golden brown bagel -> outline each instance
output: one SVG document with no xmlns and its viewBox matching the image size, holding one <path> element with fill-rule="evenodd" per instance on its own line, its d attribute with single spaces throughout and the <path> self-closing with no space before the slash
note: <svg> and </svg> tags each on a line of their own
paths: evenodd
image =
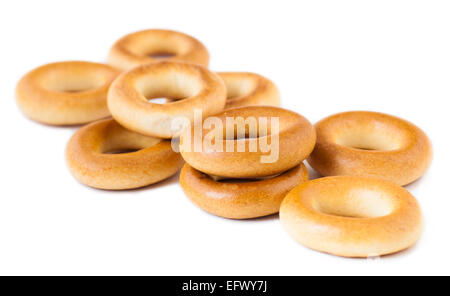
<svg viewBox="0 0 450 296">
<path fill-rule="evenodd" d="M 288 193 L 281 206 L 280 213 L 281 222 L 289 234 L 297 241 L 307 247 L 320 251 L 344 257 L 360 257 L 379 256 L 394 253 L 412 246 L 420 237 L 422 228 L 422 221 L 420 208 L 414 197 L 405 189 L 393 183 L 374 178 L 342 176 L 317 179 L 301 184 Z"/>
<path fill-rule="evenodd" d="M 409 184 L 422 176 L 430 165 L 432 157 L 432 149 L 430 141 L 423 131 L 411 123 L 399 118 L 384 114 L 372 112 L 347 112 L 330 116 L 322 120 L 315 125 L 317 133 L 317 144 L 308 161 L 312 167 L 324 176 L 345 175 L 376 177 L 402 185 Z"/>
<path fill-rule="evenodd" d="M 161 62 L 138 67 L 119 76 L 111 86 L 108 96 L 108 106 L 112 115 L 120 124 L 129 129 L 145 135 L 163 138 L 172 138 L 180 132 L 172 129 L 172 120 L 183 116 L 193 121 L 194 110 L 201 110 L 204 117 L 222 111 L 226 102 L 226 89 L 220 77 L 203 67 L 191 64 L 174 62 Z M 172 99 L 180 99 L 164 104 L 149 103 L 148 98 L 168 97 Z"/>
<path fill-rule="evenodd" d="M 224 130 L 205 126 L 208 119 L 205 120 L 203 127 L 203 140 L 200 144 L 202 149 L 196 149 L 196 138 L 195 125 L 189 129 L 185 129 L 181 135 L 180 151 L 185 161 L 198 170 L 211 175 L 230 178 L 251 178 L 269 176 L 283 172 L 297 166 L 310 154 L 314 147 L 316 135 L 313 126 L 302 116 L 294 112 L 276 107 L 262 106 L 251 106 L 239 108 L 230 109 L 214 116 L 223 124 Z M 266 133 L 257 130 L 253 137 L 250 133 L 249 124 L 245 124 L 244 120 L 253 120 L 258 127 L 268 127 Z M 261 143 L 274 143 L 270 152 L 263 151 Z M 275 118 L 279 120 L 279 132 L 270 130 Z M 209 144 L 214 137 L 222 141 L 217 141 L 217 147 L 208 147 Z M 229 124 L 227 117 L 237 120 L 238 124 Z M 260 125 L 259 120 L 267 118 L 267 124 Z M 231 132 L 231 138 L 226 134 Z M 265 157 L 271 159 L 262 161 Z M 275 145 L 278 138 L 279 145 Z M 241 133 L 237 128 L 242 128 Z M 246 148 L 240 150 L 240 146 Z M 242 119 L 240 124 L 238 118 Z M 254 147 L 253 152 L 250 147 Z M 278 148 L 278 153 L 274 152 Z"/>
<path fill-rule="evenodd" d="M 185 62 L 198 64 L 207 67 L 209 63 L 209 53 L 203 44 L 196 39 L 188 35 L 175 31 L 154 29 L 136 32 L 123 37 L 114 44 L 109 53 L 109 64 L 124 70 L 128 70 L 141 65 L 157 62 L 164 60 Z"/>
<path fill-rule="evenodd" d="M 170 141 L 143 136 L 127 130 L 111 119 L 101 120 L 83 127 L 76 132 L 68 143 L 66 151 L 66 158 L 70 171 L 77 180 L 89 186 L 102 189 L 118 190 L 136 188 L 149 185 L 165 179 L 175 174 L 183 166 L 183 161 L 180 155 L 172 150 Z M 125 151 L 139 150 L 135 152 L 116 154 L 108 154 L 108 152 Z"/>
<path fill-rule="evenodd" d="M 258 74 L 241 72 L 223 72 L 218 74 L 223 80 L 227 89 L 227 103 L 225 109 L 247 106 L 257 105 L 278 106 L 280 105 L 280 97 L 279 92 L 275 84 L 268 79 Z"/>
<path fill-rule="evenodd" d="M 19 82 L 16 89 L 16 100 L 18 105 L 25 114 L 32 119 L 46 124 L 57 125 L 70 125 L 81 124 L 104 118 L 110 115 L 106 102 L 108 88 L 112 82 L 119 74 L 119 70 L 113 68 L 107 65 L 88 62 L 72 61 L 70 62 L 61 62 L 49 64 L 36 68 L 25 75 Z"/>
<path fill-rule="evenodd" d="M 193 168 L 189 164 L 185 164 L 181 172 L 180 179 L 180 183 L 185 193 L 191 200 L 191 201 L 204 210 L 215 215 L 227 218 L 236 219 L 246 219 L 260 217 L 270 215 L 278 212 L 282 201 L 287 193 L 293 188 L 303 182 L 308 181 L 308 173 L 306 167 L 302 164 L 278 176 L 268 179 L 243 182 L 236 180 L 228 180 L 231 182 L 219 181 L 215 181 L 210 177 Z"/>
</svg>

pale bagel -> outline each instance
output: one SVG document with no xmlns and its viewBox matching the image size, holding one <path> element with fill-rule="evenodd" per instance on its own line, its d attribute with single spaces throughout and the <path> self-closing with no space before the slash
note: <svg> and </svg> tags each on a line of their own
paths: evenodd
<svg viewBox="0 0 450 296">
<path fill-rule="evenodd" d="M 66 159 L 69 168 L 74 177 L 82 183 L 95 188 L 115 190 L 138 188 L 158 182 L 172 176 L 181 168 L 184 163 L 180 155 L 172 150 L 170 141 L 140 135 L 125 129 L 112 119 L 101 120 L 83 127 L 76 132 L 70 140 L 66 149 Z M 137 150 L 138 151 L 118 154 L 108 154 L 108 152 L 121 151 Z"/>
<path fill-rule="evenodd" d="M 18 105 L 25 115 L 32 119 L 46 124 L 55 125 L 70 125 L 81 124 L 93 121 L 110 116 L 106 103 L 108 90 L 111 83 L 120 73 L 120 71 L 107 65 L 89 62 L 73 61 L 68 62 L 61 62 L 49 64 L 36 68 L 25 75 L 19 82 L 16 89 L 16 100 Z"/>
<path fill-rule="evenodd" d="M 163 138 L 171 138 L 178 135 L 180 131 L 172 128 L 173 120 L 183 117 L 192 121 L 194 117 L 194 110 L 201 111 L 204 117 L 220 112 L 224 108 L 226 101 L 226 90 L 222 80 L 214 73 L 201 66 L 191 64 L 175 62 L 160 62 L 141 66 L 120 75 L 111 86 L 108 96 L 108 106 L 112 115 L 120 124 L 129 129 L 145 135 Z M 158 104 L 147 101 L 150 98 L 167 97 L 174 100 L 165 104 Z"/>
<path fill-rule="evenodd" d="M 422 229 L 422 220 L 420 207 L 415 198 L 405 189 L 393 183 L 374 178 L 342 176 L 317 179 L 301 184 L 292 190 L 283 201 L 280 211 L 280 219 L 285 229 L 296 241 L 312 249 L 340 256 L 351 257 L 374 257 L 394 253 L 405 249 L 411 246 L 419 239 Z"/>
<path fill-rule="evenodd" d="M 114 44 L 111 49 L 109 55 L 109 64 L 124 70 L 128 70 L 141 65 L 157 62 L 164 60 L 185 62 L 198 64 L 207 67 L 209 63 L 209 53 L 203 44 L 196 39 L 186 34 L 174 31 L 168 30 L 153 29 L 136 32 L 123 37 Z"/>
<path fill-rule="evenodd" d="M 280 106 L 280 94 L 275 84 L 268 79 L 260 75 L 254 73 L 238 72 L 219 72 L 218 74 L 223 80 L 227 89 L 227 103 L 225 109 L 247 106 L 257 105 Z"/>
<path fill-rule="evenodd" d="M 375 177 L 391 181 L 400 185 L 406 185 L 416 180 L 422 176 L 430 165 L 432 157 L 432 149 L 430 141 L 423 131 L 408 121 L 390 115 L 373 112 L 363 112 L 356 111 L 336 114 L 322 120 L 315 125 L 317 133 L 317 145 L 308 160 L 309 164 L 323 176 L 347 175 Z"/>
</svg>

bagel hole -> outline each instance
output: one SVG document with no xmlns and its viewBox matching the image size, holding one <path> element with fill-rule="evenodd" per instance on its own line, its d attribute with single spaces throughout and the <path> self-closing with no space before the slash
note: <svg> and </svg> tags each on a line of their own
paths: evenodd
<svg viewBox="0 0 450 296">
<path fill-rule="evenodd" d="M 215 180 L 215 181 L 220 183 L 231 184 L 249 183 L 260 181 L 259 179 L 239 179 L 227 178 L 223 178 L 225 179 L 221 179 Z M 212 179 L 214 180 L 214 178 Z"/>
<path fill-rule="evenodd" d="M 138 151 L 142 149 L 112 149 L 114 150 L 105 151 L 104 154 L 122 154 L 133 153 Z"/>
<path fill-rule="evenodd" d="M 147 101 L 151 103 L 158 104 L 166 104 L 171 102 L 177 99 L 161 97 L 156 97 L 158 98 L 147 98 Z"/>
<path fill-rule="evenodd" d="M 241 183 L 249 183 L 261 181 L 274 178 L 279 176 L 284 173 L 279 173 L 281 174 L 277 174 L 269 176 L 262 177 L 246 178 L 234 178 L 217 176 L 211 175 L 206 175 L 210 178 L 217 182 L 222 183 L 230 184 Z"/>
<path fill-rule="evenodd" d="M 105 135 L 105 139 L 100 149 L 100 153 L 107 154 L 112 154 L 112 155 L 133 153 L 156 145 L 161 142 L 161 139 L 151 137 L 142 135 L 128 130 L 120 126 L 116 126 L 115 128 L 108 131 Z"/>
<path fill-rule="evenodd" d="M 235 136 L 229 137 L 227 135 L 226 139 L 229 140 L 241 140 L 252 139 L 256 139 L 260 137 L 261 136 L 265 136 L 268 134 L 259 134 L 259 132 L 255 134 L 251 134 L 247 131 L 244 133 L 239 133 L 239 132 L 235 130 L 234 135 Z"/>
<path fill-rule="evenodd" d="M 389 151 L 398 149 L 402 146 L 403 138 L 394 130 L 388 128 L 382 127 L 383 128 L 377 127 L 367 126 L 369 127 L 355 127 L 350 130 L 350 129 L 342 131 L 340 135 L 336 138 L 336 143 L 343 146 L 349 147 L 360 150 L 369 151 Z"/>
<path fill-rule="evenodd" d="M 317 211 L 327 215 L 350 218 L 373 218 L 382 217 L 390 214 L 393 209 L 392 204 L 388 196 L 382 192 L 373 190 L 361 189 L 354 189 L 344 193 L 344 196 L 323 197 L 317 196 L 314 201 L 314 207 Z"/>
<path fill-rule="evenodd" d="M 79 84 L 67 82 L 65 82 L 65 83 L 51 87 L 47 88 L 53 91 L 59 92 L 70 93 L 79 93 L 89 91 L 97 88 L 101 86 L 102 85 L 101 83 L 97 84 L 91 83 Z"/>
<path fill-rule="evenodd" d="M 62 92 L 69 93 L 77 93 L 89 90 L 90 89 L 80 89 L 76 90 L 70 89 L 66 89 L 68 90 L 62 90 Z"/>
<path fill-rule="evenodd" d="M 257 117 L 238 118 L 234 117 L 230 121 L 226 121 L 224 128 L 223 133 L 224 140 L 238 140 L 255 139 L 268 136 L 271 134 L 271 127 L 270 118 L 268 118 L 266 126 L 260 126 L 261 123 Z"/>
<path fill-rule="evenodd" d="M 162 32 L 148 31 L 150 32 L 138 32 L 139 38 L 130 38 L 122 44 L 127 50 L 136 55 L 146 57 L 163 59 L 177 55 L 186 53 L 191 47 L 191 41 L 184 38 L 177 34 L 169 34 Z M 161 55 L 161 58 L 157 57 Z"/>
<path fill-rule="evenodd" d="M 254 80 L 250 79 L 247 77 L 239 77 L 239 79 L 233 79 L 229 78 L 228 79 L 226 75 L 222 78 L 226 86 L 227 90 L 227 100 L 229 101 L 238 99 L 248 95 L 253 91 L 255 87 L 255 83 Z"/>
<path fill-rule="evenodd" d="M 162 60 L 171 58 L 175 56 L 176 55 L 175 53 L 167 52 L 161 51 L 163 52 L 155 52 L 147 53 L 146 56 L 155 59 Z"/>
<path fill-rule="evenodd" d="M 140 78 L 136 83 L 136 87 L 140 92 L 144 99 L 152 103 L 168 103 L 192 97 L 199 93 L 203 86 L 198 77 L 194 77 L 182 72 L 168 71 L 164 71 L 156 75 L 148 75 Z"/>
<path fill-rule="evenodd" d="M 353 146 L 352 148 L 360 150 L 373 151 L 382 150 L 380 149 L 371 148 L 361 147 Z"/>
<path fill-rule="evenodd" d="M 48 90 L 57 92 L 72 93 L 79 93 L 96 89 L 103 86 L 107 82 L 106 78 L 90 72 L 84 73 L 68 73 L 61 69 L 59 69 L 45 75 L 42 80 L 42 87 Z"/>
<path fill-rule="evenodd" d="M 59 87 L 54 87 L 53 90 L 56 91 L 67 93 L 79 93 L 92 90 L 102 86 L 102 83 L 97 83 L 94 81 L 86 82 L 82 82 L 68 81 L 63 84 L 59 85 Z"/>
</svg>

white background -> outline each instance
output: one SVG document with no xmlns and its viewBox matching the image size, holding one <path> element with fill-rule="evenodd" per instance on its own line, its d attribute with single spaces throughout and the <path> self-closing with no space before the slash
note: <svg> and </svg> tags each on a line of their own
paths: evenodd
<svg viewBox="0 0 450 296">
<path fill-rule="evenodd" d="M 444 1 L 214 1 L 0 1 L 0 113 L 1 117 L 0 210 L 0 274 L 155 275 L 239 275 L 450 274 L 450 263 L 450 202 L 448 172 L 450 147 L 448 138 L 449 114 L 447 107 L 450 95 L 450 1 Z M 24 73 L 44 63 L 67 60 L 105 61 L 109 48 L 116 39 L 128 33 L 146 28 L 165 28 L 183 31 L 200 39 L 210 49 L 211 69 L 219 71 L 251 71 L 270 77 L 278 86 L 282 95 L 282 106 L 300 113 L 313 122 L 336 112 L 351 110 L 373 110 L 400 116 L 417 124 L 431 137 L 435 151 L 433 165 L 423 179 L 407 187 L 417 198 L 422 206 L 426 222 L 424 235 L 418 244 L 410 250 L 374 261 L 340 258 L 308 250 L 292 240 L 281 227 L 277 216 L 248 221 L 232 221 L 210 215 L 195 207 L 183 194 L 176 176 L 162 183 L 139 190 L 113 192 L 90 189 L 74 180 L 66 168 L 64 153 L 66 143 L 76 128 L 49 127 L 27 120 L 15 105 L 14 86 Z"/>
</svg>

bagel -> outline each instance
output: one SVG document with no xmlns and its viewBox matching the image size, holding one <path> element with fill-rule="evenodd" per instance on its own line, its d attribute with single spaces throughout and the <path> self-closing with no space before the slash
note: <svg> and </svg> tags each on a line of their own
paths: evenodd
<svg viewBox="0 0 450 296">
<path fill-rule="evenodd" d="M 257 105 L 280 106 L 280 94 L 275 84 L 268 79 L 258 74 L 241 72 L 222 72 L 218 74 L 224 82 L 227 89 L 227 101 L 225 109 L 247 106 Z"/>
<path fill-rule="evenodd" d="M 172 150 L 170 141 L 140 135 L 125 129 L 112 119 L 106 119 L 84 126 L 73 135 L 66 148 L 66 159 L 70 170 L 73 176 L 82 183 L 92 187 L 102 189 L 117 190 L 137 188 L 149 185 L 165 179 L 175 174 L 183 166 L 183 161 L 180 155 Z M 117 154 L 108 154 L 108 152 L 125 151 L 135 151 L 139 151 Z"/>
<path fill-rule="evenodd" d="M 163 138 L 171 138 L 178 135 L 179 131 L 172 128 L 172 121 L 181 116 L 193 120 L 194 116 L 194 110 L 201 110 L 204 117 L 222 111 L 226 102 L 226 89 L 220 77 L 203 67 L 191 64 L 174 62 L 160 62 L 141 66 L 119 76 L 111 86 L 108 96 L 108 106 L 112 115 L 120 124 L 129 129 L 145 135 Z M 167 97 L 178 100 L 164 104 L 150 103 L 149 98 Z"/>
<path fill-rule="evenodd" d="M 124 36 L 113 45 L 110 51 L 108 60 L 111 65 L 123 70 L 128 70 L 141 65 L 157 62 L 162 60 L 179 61 L 198 64 L 207 67 L 209 63 L 209 53 L 203 44 L 196 39 L 186 34 L 169 30 L 152 29 L 137 32 Z"/>
<path fill-rule="evenodd" d="M 120 71 L 107 65 L 89 62 L 73 61 L 48 64 L 37 68 L 25 75 L 19 82 L 16 88 L 16 100 L 19 107 L 29 118 L 42 123 L 53 125 L 71 125 L 82 124 L 110 116 L 106 102 L 108 89 L 113 80 L 119 75 Z"/>
<path fill-rule="evenodd" d="M 430 141 L 423 131 L 411 123 L 399 118 L 384 114 L 372 112 L 347 112 L 333 115 L 322 120 L 315 125 L 317 133 L 317 145 L 307 161 L 317 171 L 324 176 L 345 175 L 376 177 L 402 185 L 409 184 L 421 177 L 430 165 L 432 157 L 432 149 Z"/>
<path fill-rule="evenodd" d="M 293 188 L 303 182 L 308 181 L 308 173 L 304 164 L 300 164 L 294 168 L 275 177 L 263 180 L 252 180 L 245 182 L 239 182 L 239 180 L 217 181 L 190 166 L 189 164 L 185 164 L 181 172 L 180 179 L 180 184 L 183 190 L 193 203 L 202 209 L 208 212 L 221 217 L 235 219 L 247 219 L 260 217 L 278 213 L 282 201 L 287 193 Z"/>
<path fill-rule="evenodd" d="M 204 123 L 202 133 L 204 137 L 199 150 L 197 146 L 195 126 L 183 130 L 180 139 L 180 151 L 185 161 L 198 170 L 207 174 L 229 178 L 251 178 L 269 176 L 283 172 L 297 166 L 310 154 L 314 147 L 316 135 L 313 126 L 302 116 L 294 112 L 276 107 L 262 106 L 245 107 L 230 109 L 216 115 L 213 119 L 217 119 L 225 128 L 210 128 Z M 261 143 L 271 143 L 270 151 L 265 151 Z M 273 120 L 278 118 L 279 126 L 278 131 L 272 129 L 272 125 L 277 121 Z M 215 147 L 207 147 L 212 137 L 217 142 Z M 251 122 L 254 122 L 253 136 L 250 128 Z M 267 119 L 267 125 L 259 121 L 263 119 Z M 226 118 L 236 120 L 235 124 Z"/>
<path fill-rule="evenodd" d="M 294 239 L 305 246 L 315 250 L 345 257 L 368 257 L 379 256 L 394 253 L 405 249 L 411 246 L 419 239 L 422 229 L 421 211 L 418 202 L 408 191 L 394 183 L 374 178 L 345 176 L 337 176 L 318 179 L 301 184 L 288 193 L 281 206 L 280 217 L 283 226 Z"/>
</svg>

